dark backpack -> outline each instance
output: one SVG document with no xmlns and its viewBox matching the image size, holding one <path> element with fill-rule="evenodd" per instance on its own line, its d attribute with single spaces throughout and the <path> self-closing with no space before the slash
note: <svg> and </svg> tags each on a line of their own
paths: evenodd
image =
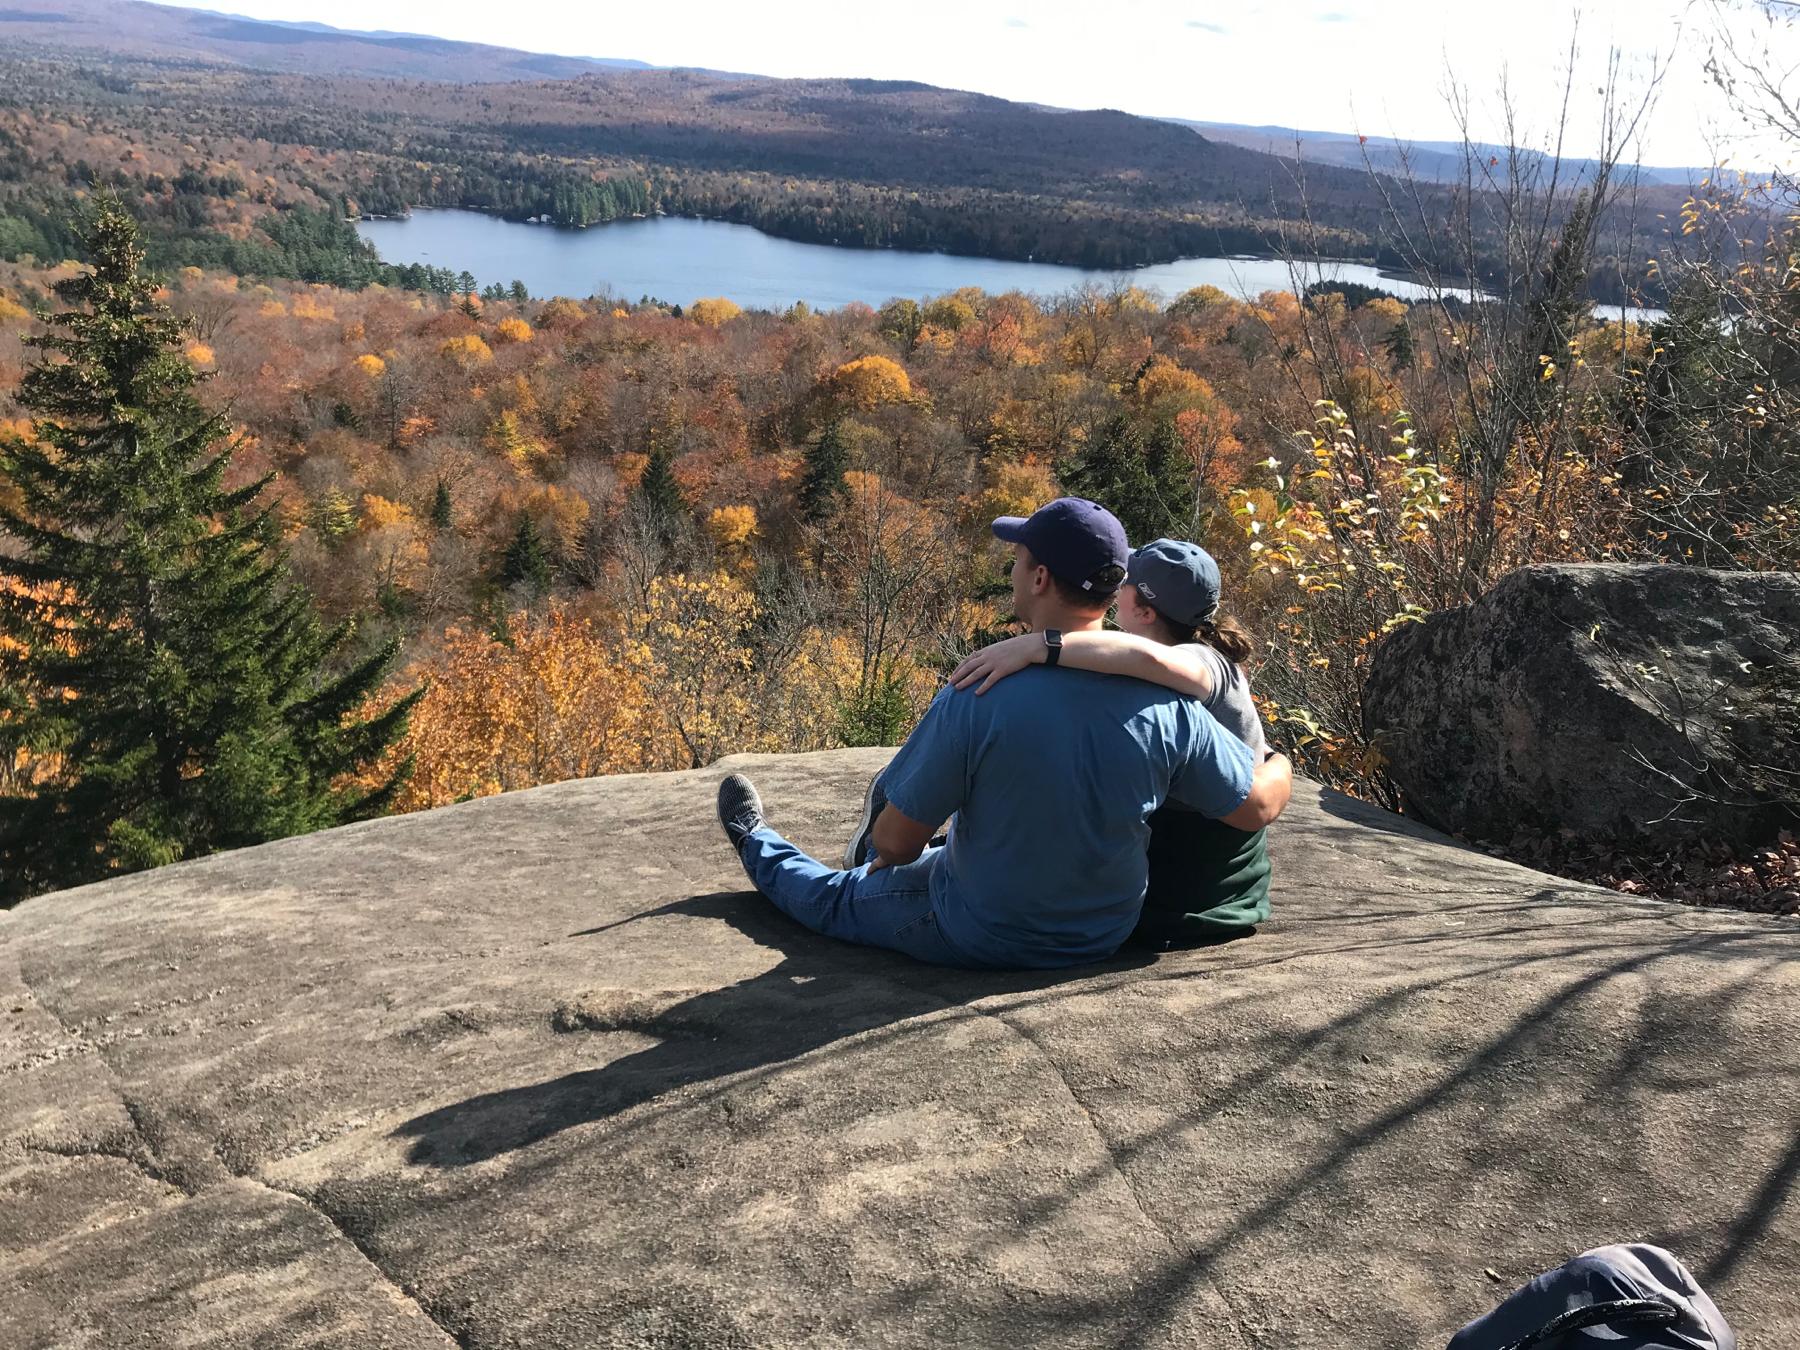
<svg viewBox="0 0 1800 1350">
<path fill-rule="evenodd" d="M 1489 1313 L 1465 1326 L 1450 1342 L 1447 1350 L 1736 1350 L 1735 1334 L 1680 1261 L 1665 1250 L 1640 1243 L 1597 1248 L 1533 1279 Z"/>
</svg>

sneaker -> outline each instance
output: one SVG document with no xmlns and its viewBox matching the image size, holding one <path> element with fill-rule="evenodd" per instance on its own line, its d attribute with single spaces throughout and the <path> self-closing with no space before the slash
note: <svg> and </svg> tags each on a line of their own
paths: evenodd
<svg viewBox="0 0 1800 1350">
<path fill-rule="evenodd" d="M 880 785 L 880 774 L 871 779 L 866 790 L 861 815 L 844 855 L 845 870 L 853 870 L 868 861 L 873 853 L 871 838 L 874 824 L 887 802 Z"/>
<path fill-rule="evenodd" d="M 731 774 L 721 782 L 718 792 L 718 816 L 733 850 L 740 850 L 746 836 L 765 824 L 760 796 L 750 780 L 739 774 Z"/>
</svg>

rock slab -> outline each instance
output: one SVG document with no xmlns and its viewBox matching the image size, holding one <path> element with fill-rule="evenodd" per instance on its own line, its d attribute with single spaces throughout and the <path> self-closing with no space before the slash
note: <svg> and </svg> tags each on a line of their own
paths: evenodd
<svg viewBox="0 0 1800 1350">
<path fill-rule="evenodd" d="M 947 972 L 808 935 L 749 892 L 711 817 L 717 777 L 734 767 L 756 778 L 775 823 L 821 855 L 841 846 L 880 751 L 733 760 L 710 771 L 575 782 L 292 840 L 34 900 L 0 918 L 0 1347 L 668 1350 L 763 1347 L 1433 1347 L 1533 1273 L 1608 1241 L 1644 1239 L 1671 1248 L 1698 1274 L 1750 1346 L 1800 1345 L 1800 970 L 1793 922 L 1626 899 L 1484 857 L 1403 819 L 1304 785 L 1273 839 L 1276 918 L 1251 940 L 1046 976 Z"/>
<path fill-rule="evenodd" d="M 1466 838 L 1506 841 L 1523 829 L 1633 850 L 1677 849 L 1721 842 L 1753 849 L 1800 825 L 1800 574 L 1730 573 L 1661 565 L 1541 565 L 1517 569 L 1480 600 L 1394 630 L 1375 653 L 1364 697 L 1364 728 L 1383 754 L 1411 815 Z"/>
</svg>

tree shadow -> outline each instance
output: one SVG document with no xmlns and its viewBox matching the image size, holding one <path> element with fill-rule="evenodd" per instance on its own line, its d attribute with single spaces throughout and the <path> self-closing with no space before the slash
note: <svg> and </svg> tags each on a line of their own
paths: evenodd
<svg viewBox="0 0 1800 1350">
<path fill-rule="evenodd" d="M 1522 1208 L 1561 1213 L 1556 1169 L 1535 1176 L 1516 1162 L 1532 1148 L 1529 1123 L 1492 1108 L 1487 1125 L 1447 1153 L 1432 1132 L 1440 1112 L 1496 1107 L 1567 1074 L 1564 1047 L 1618 979 L 1644 979 L 1668 959 L 1741 964 L 1741 972 L 1699 995 L 1646 1006 L 1639 1035 L 1596 1044 L 1585 1063 L 1593 1082 L 1571 1130 L 1639 1138 L 1655 1095 L 1727 1069 L 1691 1058 L 1693 1044 L 1726 1036 L 1730 1014 L 1791 954 L 1785 935 L 1761 931 L 1671 933 L 1657 915 L 1613 914 L 1604 935 L 1521 920 L 1462 931 L 1394 935 L 1322 928 L 1298 949 L 1234 943 L 1216 954 L 1159 962 L 1141 954 L 1067 972 L 1003 973 L 944 970 L 818 937 L 787 920 L 752 891 L 693 896 L 571 937 L 585 940 L 666 915 L 714 920 L 781 956 L 774 968 L 722 989 L 666 995 L 616 991 L 568 1006 L 558 1017 L 564 1033 L 609 1032 L 606 1054 L 633 1032 L 657 1040 L 605 1064 L 536 1084 L 490 1092 L 417 1116 L 394 1131 L 413 1140 L 410 1160 L 446 1170 L 505 1155 L 577 1126 L 632 1112 L 625 1133 L 663 1130 L 699 1101 L 731 1096 L 760 1075 L 779 1075 L 816 1050 L 915 1034 L 918 1020 L 961 1011 L 1001 1021 L 1044 1057 L 1093 1124 L 1104 1150 L 1051 1188 L 1021 1199 L 1013 1222 L 964 1236 L 954 1268 L 919 1273 L 876 1296 L 862 1313 L 899 1326 L 947 1318 L 991 1330 L 995 1313 L 952 1272 L 981 1266 L 995 1251 L 1123 1183 L 1170 1247 L 1126 1283 L 1100 1281 L 1003 1314 L 1016 1333 L 1061 1341 L 1082 1327 L 1089 1343 L 1132 1347 L 1170 1338 L 1201 1299 L 1230 1307 L 1242 1273 L 1232 1254 L 1316 1210 L 1320 1196 L 1353 1191 L 1369 1155 L 1389 1155 L 1406 1139 L 1439 1151 L 1439 1177 L 1407 1182 L 1448 1201 L 1485 1171 L 1512 1172 Z M 1207 1082 L 1189 1109 L 1162 1121 L 1114 1111 L 1111 1082 L 1069 1072 L 1086 1014 L 1053 1007 L 1135 989 L 1133 1023 L 1158 1010 L 1158 989 L 1333 955 L 1371 962 L 1368 994 L 1338 1016 L 1296 1035 L 1274 1023 L 1232 1072 Z M 1263 1083 L 1311 1070 L 1328 1077 L 1419 1001 L 1492 980 L 1530 980 L 1535 994 L 1480 1030 L 1442 1069 L 1341 1120 L 1259 1195 L 1202 1223 L 1157 1178 L 1170 1158 L 1255 1107 Z M 1688 1235 L 1663 1232 L 1662 1213 L 1643 1205 L 1613 1237 L 1644 1237 L 1685 1253 L 1708 1285 L 1758 1270 L 1756 1248 L 1785 1225 L 1800 1181 L 1800 1138 Z M 1163 1008 L 1158 1026 L 1191 1020 L 1198 1031 L 1292 995 L 1284 985 L 1226 986 L 1203 1009 Z M 1363 1308 L 1379 1322 L 1374 1343 L 1398 1343 L 1421 1330 L 1400 1311 Z M 563 1162 L 560 1151 L 509 1162 L 508 1184 Z M 419 1209 L 461 1203 L 479 1177 L 416 1199 Z M 1734 1070 L 1787 1083 L 1796 1069 L 1779 1061 Z M 1447 1298 L 1437 1315 L 1459 1322 L 1478 1310 Z M 1466 1256 L 1454 1234 L 1423 1258 Z M 1524 1259 L 1532 1239 L 1524 1234 L 1506 1253 Z M 1163 1045 L 1160 1035 L 1121 1043 Z"/>
<path fill-rule="evenodd" d="M 576 1126 L 610 1118 L 681 1089 L 788 1062 L 839 1041 L 997 994 L 1022 994 L 1148 964 L 1154 954 L 1130 950 L 1107 962 L 1055 971 L 962 971 L 927 966 L 891 952 L 845 944 L 813 934 L 777 911 L 754 891 L 713 893 L 685 898 L 613 923 L 570 934 L 571 938 L 595 937 L 633 923 L 677 915 L 721 920 L 757 944 L 782 952 L 783 959 L 767 972 L 722 988 L 673 999 L 635 991 L 607 991 L 558 1009 L 550 1025 L 560 1033 L 634 1033 L 658 1038 L 656 1044 L 599 1066 L 538 1083 L 485 1093 L 418 1115 L 395 1128 L 394 1135 L 413 1138 L 409 1162 L 460 1167 L 526 1148 Z"/>
<path fill-rule="evenodd" d="M 1796 1129 L 1785 1153 L 1771 1169 L 1732 1225 L 1725 1246 L 1705 1267 L 1701 1281 L 1708 1285 L 1722 1284 L 1729 1280 L 1746 1254 L 1754 1250 L 1793 1197 L 1800 1174 L 1800 1129 Z"/>
</svg>

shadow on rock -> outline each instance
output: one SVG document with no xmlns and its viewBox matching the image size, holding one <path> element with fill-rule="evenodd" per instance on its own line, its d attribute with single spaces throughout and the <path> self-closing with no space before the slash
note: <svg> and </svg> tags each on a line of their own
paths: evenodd
<svg viewBox="0 0 1800 1350">
<path fill-rule="evenodd" d="M 656 1045 L 600 1066 L 531 1085 L 485 1093 L 417 1116 L 395 1129 L 396 1136 L 413 1137 L 410 1162 L 454 1167 L 480 1162 L 535 1144 L 572 1127 L 606 1119 L 683 1088 L 791 1061 L 833 1043 L 990 996 L 1029 992 L 1151 963 L 1148 953 L 1126 953 L 1106 963 L 1050 972 L 974 972 L 932 968 L 888 952 L 853 946 L 816 936 L 779 914 L 756 892 L 723 892 L 691 897 L 571 936 L 592 938 L 632 923 L 673 915 L 718 919 L 785 958 L 769 971 L 732 985 L 689 995 L 615 990 L 589 995 L 558 1007 L 551 1024 L 559 1033 L 635 1033 L 659 1038 Z"/>
</svg>

